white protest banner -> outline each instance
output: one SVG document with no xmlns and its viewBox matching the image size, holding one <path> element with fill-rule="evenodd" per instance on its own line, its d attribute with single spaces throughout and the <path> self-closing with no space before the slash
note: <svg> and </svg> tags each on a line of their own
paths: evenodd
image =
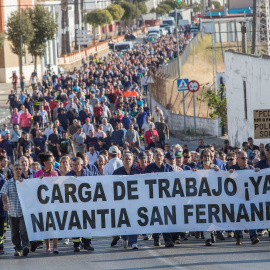
<svg viewBox="0 0 270 270">
<path fill-rule="evenodd" d="M 34 240 L 52 238 L 123 235 L 150 233 L 194 231 L 253 229 L 270 228 L 270 168 L 256 172 L 250 170 L 236 171 L 232 174 L 223 171 L 201 170 L 194 172 L 190 171 L 126 176 L 64 177 L 55 177 L 39 179 L 27 179 L 21 183 L 17 180 L 17 188 L 30 241 Z"/>
</svg>

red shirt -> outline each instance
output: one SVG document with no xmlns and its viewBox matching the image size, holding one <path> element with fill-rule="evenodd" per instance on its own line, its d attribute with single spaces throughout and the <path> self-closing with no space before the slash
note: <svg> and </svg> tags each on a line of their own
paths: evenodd
<svg viewBox="0 0 270 270">
<path fill-rule="evenodd" d="M 57 107 L 58 101 L 57 100 L 55 101 L 51 100 L 50 103 L 51 111 L 52 111 Z"/>
<path fill-rule="evenodd" d="M 152 136 L 154 135 L 158 136 L 158 132 L 155 130 L 152 131 L 152 132 L 149 130 L 145 132 L 144 136 L 146 139 L 146 143 L 148 144 L 152 142 Z"/>
<path fill-rule="evenodd" d="M 30 113 L 24 114 L 26 113 L 24 113 L 20 115 L 20 120 L 22 124 L 22 127 L 30 127 L 31 125 L 31 119 L 32 117 Z"/>
<path fill-rule="evenodd" d="M 103 109 L 103 107 L 101 106 L 97 107 L 94 107 L 94 116 L 97 117 L 102 117 Z"/>
</svg>

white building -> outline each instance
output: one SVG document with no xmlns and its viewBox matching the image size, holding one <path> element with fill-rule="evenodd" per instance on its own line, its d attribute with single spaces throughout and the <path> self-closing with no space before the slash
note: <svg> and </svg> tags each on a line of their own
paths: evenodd
<svg viewBox="0 0 270 270">
<path fill-rule="evenodd" d="M 258 56 L 241 54 L 231 51 L 226 51 L 225 54 L 226 89 L 227 103 L 228 129 L 228 134 L 230 142 L 232 146 L 241 146 L 243 141 L 247 141 L 248 137 L 254 137 L 254 110 L 263 110 L 270 109 L 270 96 L 269 92 L 270 88 L 270 56 Z M 270 143 L 270 138 L 268 139 L 255 139 L 255 144 L 264 143 Z"/>
</svg>

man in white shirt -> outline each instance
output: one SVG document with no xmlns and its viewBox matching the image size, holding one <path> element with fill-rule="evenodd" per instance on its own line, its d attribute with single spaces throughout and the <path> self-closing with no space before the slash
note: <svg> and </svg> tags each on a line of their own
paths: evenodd
<svg viewBox="0 0 270 270">
<path fill-rule="evenodd" d="M 91 165 L 95 165 L 94 164 L 97 160 L 98 155 L 99 157 L 99 152 L 97 151 L 95 151 L 95 149 L 94 145 L 90 145 L 89 148 L 89 152 L 87 152 L 88 159 L 89 159 L 88 163 Z"/>
<path fill-rule="evenodd" d="M 108 122 L 106 118 L 103 118 L 102 120 L 102 124 L 100 125 L 103 129 L 103 132 L 106 133 L 108 131 L 110 131 L 111 134 L 114 130 L 111 124 L 109 123 Z"/>
<path fill-rule="evenodd" d="M 150 117 L 148 116 L 146 117 L 146 121 L 142 126 L 142 132 L 144 133 L 149 130 L 149 126 L 150 124 L 154 125 L 154 129 L 155 127 L 154 123 L 150 121 Z"/>
<path fill-rule="evenodd" d="M 39 114 L 42 118 L 43 122 L 42 120 L 43 124 L 43 128 L 45 126 L 48 121 L 48 114 L 46 110 L 44 110 L 44 106 L 42 104 L 40 107 Z"/>
<path fill-rule="evenodd" d="M 155 109 L 152 114 L 152 119 L 154 123 L 159 122 L 160 122 L 160 118 L 161 114 L 163 117 L 163 113 L 161 109 L 157 106 L 155 106 Z"/>
<path fill-rule="evenodd" d="M 89 134 L 89 131 L 92 130 L 93 130 L 94 133 L 94 128 L 93 124 L 90 123 L 90 119 L 88 116 L 88 119 L 87 117 L 85 121 L 87 122 L 83 125 L 83 131 L 85 134 Z"/>
<path fill-rule="evenodd" d="M 115 170 L 123 166 L 123 165 L 122 161 L 118 158 L 119 150 L 117 146 L 111 146 L 109 149 L 109 157 L 110 161 L 104 166 L 103 173 L 105 175 L 112 175 Z"/>
</svg>

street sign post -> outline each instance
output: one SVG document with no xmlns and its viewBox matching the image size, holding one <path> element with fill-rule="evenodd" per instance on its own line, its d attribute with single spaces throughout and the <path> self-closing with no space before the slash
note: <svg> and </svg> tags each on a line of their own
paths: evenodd
<svg viewBox="0 0 270 270">
<path fill-rule="evenodd" d="M 192 93 L 193 93 L 193 99 L 194 115 L 194 130 L 196 136 L 196 120 L 195 105 L 195 92 L 197 92 L 199 90 L 200 86 L 198 82 L 194 80 L 191 80 L 188 84 L 187 86 L 189 91 Z"/>
<path fill-rule="evenodd" d="M 180 91 L 184 91 L 188 90 L 188 87 L 189 79 L 177 79 L 177 90 Z"/>
</svg>

